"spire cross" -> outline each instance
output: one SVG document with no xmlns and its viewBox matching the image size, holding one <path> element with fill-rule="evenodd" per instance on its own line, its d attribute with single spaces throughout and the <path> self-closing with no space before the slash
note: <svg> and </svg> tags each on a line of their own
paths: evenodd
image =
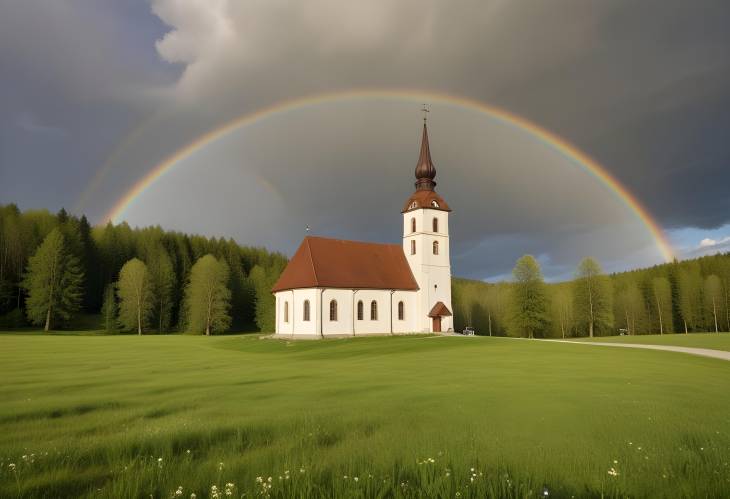
<svg viewBox="0 0 730 499">
<path fill-rule="evenodd" d="M 425 124 L 427 121 L 427 113 L 431 112 L 430 111 L 427 104 L 426 105 L 424 102 L 423 107 L 421 110 L 424 114 L 424 115 L 423 119 Z"/>
</svg>

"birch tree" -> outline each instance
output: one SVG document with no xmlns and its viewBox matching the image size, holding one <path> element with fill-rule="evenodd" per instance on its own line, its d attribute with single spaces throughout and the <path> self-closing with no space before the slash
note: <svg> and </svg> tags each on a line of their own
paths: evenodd
<svg viewBox="0 0 730 499">
<path fill-rule="evenodd" d="M 670 283 L 668 279 L 664 277 L 657 277 L 652 280 L 652 291 L 654 306 L 657 312 L 660 336 L 666 332 L 672 332 L 671 324 L 672 322 L 672 297 Z"/>
<path fill-rule="evenodd" d="M 147 267 L 141 260 L 134 258 L 125 263 L 120 270 L 117 286 L 117 293 L 119 300 L 119 324 L 125 330 L 137 330 L 138 336 L 147 328 L 152 308 L 152 303 L 150 299 L 150 285 Z"/>
<path fill-rule="evenodd" d="M 577 270 L 573 291 L 576 319 L 582 326 L 587 327 L 589 335 L 592 338 L 597 330 L 610 330 L 613 326 L 613 310 L 611 284 L 608 278 L 603 272 L 598 262 L 592 258 L 585 258 L 580 263 Z"/>
<path fill-rule="evenodd" d="M 723 298 L 722 285 L 719 277 L 713 274 L 708 276 L 705 280 L 704 285 L 704 291 L 703 295 L 705 304 L 705 308 L 708 318 L 711 318 L 711 328 L 714 324 L 714 329 L 717 334 L 719 332 L 718 313 Z"/>
<path fill-rule="evenodd" d="M 213 332 L 227 330 L 231 323 L 230 309 L 231 293 L 228 284 L 230 272 L 224 259 L 217 260 L 214 256 L 207 254 L 197 260 L 191 269 L 189 281 L 185 291 L 185 298 L 187 329 L 192 332 L 204 332 L 205 335 L 209 335 Z"/>
</svg>

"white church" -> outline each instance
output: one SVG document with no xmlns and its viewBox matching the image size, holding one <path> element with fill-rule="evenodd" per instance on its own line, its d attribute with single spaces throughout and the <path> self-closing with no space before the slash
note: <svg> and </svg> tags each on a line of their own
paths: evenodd
<svg viewBox="0 0 730 499">
<path fill-rule="evenodd" d="M 453 330 L 448 218 L 450 207 L 435 191 L 436 170 L 431 159 L 426 123 L 424 119 L 420 156 L 415 171 L 415 191 L 404 204 L 402 245 L 370 243 L 309 236 L 305 238 L 272 289 L 276 304 L 276 335 L 295 338 L 420 333 L 437 333 Z"/>
</svg>

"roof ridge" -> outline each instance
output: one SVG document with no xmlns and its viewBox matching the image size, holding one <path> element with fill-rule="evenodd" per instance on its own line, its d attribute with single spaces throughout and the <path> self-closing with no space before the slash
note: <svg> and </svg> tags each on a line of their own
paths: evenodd
<svg viewBox="0 0 730 499">
<path fill-rule="evenodd" d="M 309 236 L 305 238 L 305 240 L 307 244 L 307 249 L 309 256 L 310 263 L 314 276 L 314 280 L 318 287 L 319 285 L 319 280 L 317 276 L 316 267 L 314 264 L 311 247 L 310 246 L 310 238 Z"/>
</svg>

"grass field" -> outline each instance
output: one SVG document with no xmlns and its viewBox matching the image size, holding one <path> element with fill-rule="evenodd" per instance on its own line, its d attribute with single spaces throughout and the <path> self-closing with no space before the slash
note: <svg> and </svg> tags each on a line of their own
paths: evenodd
<svg viewBox="0 0 730 499">
<path fill-rule="evenodd" d="M 620 349 L 587 349 L 580 345 L 487 338 L 400 337 L 294 342 L 260 339 L 252 335 L 220 337 L 168 336 L 70 336 L 1 334 L 0 339 L 0 496 L 189 497 L 252 497 L 517 497 L 549 495 L 553 497 L 717 497 L 730 495 L 730 362 L 676 353 Z"/>
<path fill-rule="evenodd" d="M 665 345 L 700 348 L 706 348 L 719 350 L 730 351 L 730 333 L 692 333 L 688 334 L 641 335 L 635 336 L 622 336 L 600 337 L 591 339 L 585 338 L 575 338 L 583 341 L 629 343 L 633 343 L 657 345 Z"/>
</svg>

